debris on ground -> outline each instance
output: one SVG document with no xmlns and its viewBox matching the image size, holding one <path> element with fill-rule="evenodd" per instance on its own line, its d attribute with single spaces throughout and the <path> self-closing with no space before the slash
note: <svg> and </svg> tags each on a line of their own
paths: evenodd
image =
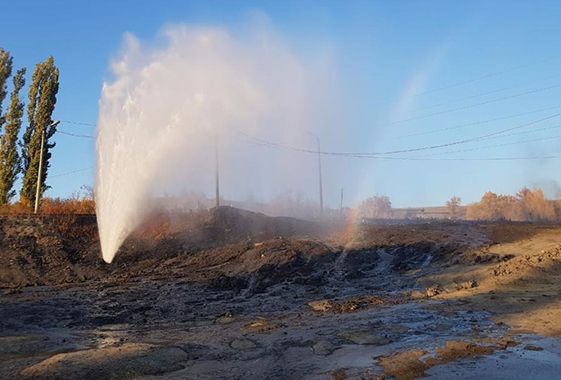
<svg viewBox="0 0 561 380">
<path fill-rule="evenodd" d="M 396 305 L 405 302 L 405 298 L 401 296 L 391 297 L 356 296 L 349 299 L 343 300 L 321 300 L 308 302 L 308 306 L 313 310 L 319 312 L 344 313 L 350 313 L 370 308 L 381 305 Z"/>
</svg>

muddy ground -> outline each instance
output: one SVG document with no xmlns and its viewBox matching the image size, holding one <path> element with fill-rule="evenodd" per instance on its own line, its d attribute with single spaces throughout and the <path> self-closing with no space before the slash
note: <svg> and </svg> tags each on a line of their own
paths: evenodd
<svg viewBox="0 0 561 380">
<path fill-rule="evenodd" d="M 171 219 L 142 226 L 126 243 L 111 266 L 101 261 L 95 218 L 83 216 L 0 217 L 0 370 L 0 379 L 367 379 L 483 379 L 555 379 L 561 371 L 561 230 L 560 226 L 505 223 L 436 222 L 382 224 L 324 225 L 287 218 L 273 218 L 224 207 L 202 217 L 193 215 L 191 224 Z"/>
</svg>

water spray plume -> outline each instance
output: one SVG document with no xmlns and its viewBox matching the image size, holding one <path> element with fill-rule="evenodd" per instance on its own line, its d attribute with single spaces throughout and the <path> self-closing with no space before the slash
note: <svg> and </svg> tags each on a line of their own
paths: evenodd
<svg viewBox="0 0 561 380">
<path fill-rule="evenodd" d="M 163 45 L 143 43 L 131 35 L 126 35 L 121 54 L 110 66 L 115 79 L 103 85 L 98 124 L 96 196 L 99 229 L 103 259 L 110 264 L 127 236 L 139 225 L 150 210 L 150 199 L 167 183 L 180 183 L 186 187 L 211 178 L 213 163 L 208 153 L 218 136 L 224 140 L 233 139 L 233 132 L 238 130 L 265 135 L 298 135 L 303 130 L 305 85 L 305 75 L 301 64 L 287 49 L 284 44 L 267 33 L 257 33 L 248 38 L 234 38 L 224 30 L 212 28 L 192 28 L 177 26 L 165 30 L 162 34 Z"/>
</svg>

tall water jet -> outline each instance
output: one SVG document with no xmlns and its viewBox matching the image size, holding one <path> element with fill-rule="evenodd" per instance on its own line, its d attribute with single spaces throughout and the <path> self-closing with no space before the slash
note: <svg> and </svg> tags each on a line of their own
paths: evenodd
<svg viewBox="0 0 561 380">
<path fill-rule="evenodd" d="M 304 121 L 309 122 L 305 107 L 306 90 L 307 86 L 303 66 L 278 38 L 264 29 L 250 35 L 234 37 L 224 30 L 216 28 L 192 28 L 184 26 L 175 26 L 164 30 L 158 40 L 144 43 L 131 35 L 126 35 L 122 52 L 111 64 L 113 80 L 103 84 L 98 123 L 96 196 L 97 214 L 103 259 L 110 263 L 127 236 L 140 224 L 150 208 L 150 199 L 166 183 L 199 184 L 203 172 L 212 167 L 208 153 L 217 141 L 229 150 L 231 143 L 248 133 L 287 141 L 285 136 L 299 136 L 305 133 Z M 275 171 L 279 166 L 267 169 Z"/>
</svg>

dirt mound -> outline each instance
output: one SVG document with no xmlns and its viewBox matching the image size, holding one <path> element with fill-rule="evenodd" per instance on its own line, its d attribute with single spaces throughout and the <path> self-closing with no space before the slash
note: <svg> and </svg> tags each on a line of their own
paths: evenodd
<svg viewBox="0 0 561 380">
<path fill-rule="evenodd" d="M 220 239 L 224 243 L 234 241 L 238 241 L 244 238 L 254 240 L 266 240 L 278 237 L 305 236 L 305 235 L 316 236 L 322 232 L 321 226 L 315 223 L 289 217 L 270 217 L 260 213 L 256 213 L 227 206 L 222 206 L 211 210 L 211 221 L 205 228 L 214 230 L 214 237 Z"/>
<path fill-rule="evenodd" d="M 308 272 L 318 251 L 330 253 L 328 248 L 320 244 L 301 241 L 286 243 L 282 240 L 275 240 L 262 246 L 252 245 L 254 241 L 261 242 L 280 237 L 305 236 L 318 236 L 323 229 L 317 224 L 291 218 L 275 218 L 229 207 L 220 207 L 205 215 L 191 215 L 159 214 L 148 220 L 124 243 L 113 264 L 107 265 L 101 258 L 96 218 L 92 216 L 58 215 L 40 216 L 0 216 L 0 259 L 5 264 L 0 269 L 0 288 L 15 288 L 33 285 L 54 285 L 110 278 L 123 281 L 136 277 L 155 274 L 162 261 L 182 257 L 181 262 L 193 264 L 195 269 L 205 266 L 217 265 L 226 260 L 232 260 L 231 265 L 225 265 L 223 275 L 236 278 L 240 273 L 260 272 L 263 278 L 267 276 L 277 277 L 285 275 L 297 267 Z M 284 264 L 296 261 L 294 266 Z"/>
</svg>

